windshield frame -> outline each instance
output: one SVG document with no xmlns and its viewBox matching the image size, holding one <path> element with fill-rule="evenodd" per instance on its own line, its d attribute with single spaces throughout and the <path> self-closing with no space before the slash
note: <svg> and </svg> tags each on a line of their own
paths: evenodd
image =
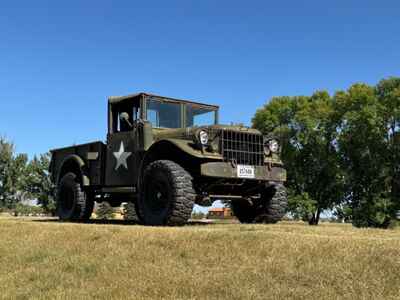
<svg viewBox="0 0 400 300">
<path fill-rule="evenodd" d="M 215 115 L 215 120 L 214 124 L 209 124 L 210 126 L 219 124 L 219 106 L 213 105 L 204 104 L 190 101 L 176 99 L 163 97 L 161 96 L 150 95 L 146 96 L 143 102 L 143 117 L 145 117 L 145 120 L 150 121 L 148 118 L 148 107 L 149 101 L 153 100 L 154 101 L 158 101 L 162 103 L 168 103 L 180 105 L 180 123 L 181 127 L 158 127 L 153 125 L 153 128 L 160 129 L 171 129 L 184 128 L 188 128 L 187 123 L 186 117 L 187 105 L 193 105 L 199 108 L 203 108 L 212 111 L 214 111 Z M 206 126 L 205 124 L 201 126 Z"/>
</svg>

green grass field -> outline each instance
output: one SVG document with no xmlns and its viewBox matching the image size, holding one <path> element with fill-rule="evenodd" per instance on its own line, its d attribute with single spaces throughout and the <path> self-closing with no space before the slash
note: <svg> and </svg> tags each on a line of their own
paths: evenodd
<svg viewBox="0 0 400 300">
<path fill-rule="evenodd" d="M 0 299 L 153 299 L 169 298 L 174 299 L 282 299 L 286 298 L 307 299 L 400 299 L 400 230 L 366 230 L 354 229 L 348 225 L 323 224 L 317 227 L 293 223 L 284 223 L 276 225 L 242 225 L 238 224 L 194 225 L 178 228 L 156 228 L 118 224 L 72 224 L 40 220 L 1 218 L 0 226 Z"/>
</svg>

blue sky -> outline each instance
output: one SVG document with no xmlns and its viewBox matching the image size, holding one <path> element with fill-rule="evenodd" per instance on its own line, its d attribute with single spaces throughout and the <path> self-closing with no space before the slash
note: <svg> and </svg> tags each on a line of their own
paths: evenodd
<svg viewBox="0 0 400 300">
<path fill-rule="evenodd" d="M 56 147 L 95 140 L 104 140 L 106 132 L 106 96 L 145 91 L 180 98 L 186 98 L 220 105 L 222 122 L 241 122 L 249 125 L 254 112 L 273 96 L 309 94 L 318 89 L 336 90 L 343 89 L 356 82 L 375 83 L 384 77 L 400 75 L 400 1 L 320 1 L 232 1 L 171 1 L 15 1 L 0 1 L 0 134 L 14 141 L 18 152 L 37 154 Z"/>
</svg>

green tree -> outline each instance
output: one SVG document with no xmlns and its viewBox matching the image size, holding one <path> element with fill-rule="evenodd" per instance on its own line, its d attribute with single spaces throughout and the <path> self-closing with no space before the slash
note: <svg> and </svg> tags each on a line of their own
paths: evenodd
<svg viewBox="0 0 400 300">
<path fill-rule="evenodd" d="M 400 210 L 400 78 L 391 77 L 380 81 L 376 87 L 376 93 L 380 106 L 379 106 L 381 115 L 386 126 L 386 134 L 385 138 L 386 148 L 386 163 L 388 170 L 388 181 L 390 185 L 390 192 L 392 204 L 396 210 Z"/>
<path fill-rule="evenodd" d="M 26 195 L 25 190 L 26 168 L 28 158 L 26 154 L 21 154 L 15 155 L 14 145 L 3 138 L 0 138 L 0 206 L 10 209 L 14 208 L 17 203 L 24 199 Z"/>
<path fill-rule="evenodd" d="M 344 222 L 348 222 L 352 221 L 353 211 L 351 205 L 347 204 L 348 203 L 344 203 L 339 205 L 338 205 L 334 208 L 333 212 L 333 216 L 339 221 Z"/>
<path fill-rule="evenodd" d="M 308 221 L 310 225 L 317 225 L 322 211 L 333 208 L 343 197 L 344 177 L 340 168 L 340 159 L 336 143 L 337 137 L 335 113 L 332 99 L 326 91 L 314 93 L 311 97 L 277 97 L 273 99 L 257 112 L 253 120 L 253 126 L 266 134 L 271 134 L 281 139 L 282 147 L 282 159 L 288 170 L 288 180 L 287 185 L 290 191 L 289 208 L 292 214 Z"/>
<path fill-rule="evenodd" d="M 36 198 L 38 202 L 46 213 L 55 213 L 54 187 L 51 181 L 49 171 L 50 157 L 51 156 L 47 153 L 39 156 L 40 157 L 35 156 L 29 163 L 27 167 L 27 176 L 25 181 L 26 189 L 31 197 Z"/>
<path fill-rule="evenodd" d="M 3 138 L 0 137 L 0 206 L 5 207 L 8 205 L 10 192 L 10 184 L 8 175 L 11 168 L 14 150 L 14 146 Z"/>
<path fill-rule="evenodd" d="M 390 174 L 387 159 L 388 152 L 387 147 L 387 128 L 382 111 L 382 106 L 377 97 L 375 88 L 364 84 L 355 84 L 346 92 L 338 92 L 335 97 L 338 115 L 341 119 L 339 128 L 340 136 L 338 141 L 342 159 L 342 167 L 346 170 L 347 196 L 352 204 L 353 216 L 353 225 L 360 227 L 387 227 L 394 213 L 394 209 L 390 194 L 390 183 L 388 179 Z"/>
</svg>

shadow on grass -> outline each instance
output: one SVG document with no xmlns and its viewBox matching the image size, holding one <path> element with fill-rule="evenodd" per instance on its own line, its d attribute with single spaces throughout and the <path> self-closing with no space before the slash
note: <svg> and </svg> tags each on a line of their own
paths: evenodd
<svg viewBox="0 0 400 300">
<path fill-rule="evenodd" d="M 67 223 L 78 224 L 85 224 L 89 225 L 93 224 L 98 225 L 128 225 L 133 226 L 131 225 L 143 226 L 143 224 L 139 222 L 114 219 L 109 220 L 91 219 L 87 221 L 83 222 L 74 222 L 60 221 L 59 219 L 55 218 L 45 218 L 41 219 L 35 219 L 29 220 L 33 222 L 48 223 L 61 223 L 69 224 Z M 210 226 L 219 224 L 219 223 L 207 221 L 195 220 L 191 220 L 184 226 Z"/>
<path fill-rule="evenodd" d="M 89 224 L 104 225 L 142 225 L 138 222 L 130 221 L 114 219 L 108 220 L 92 219 L 87 221 L 81 222 L 75 221 L 77 222 L 69 221 L 62 221 L 56 218 L 46 218 L 44 219 L 35 219 L 31 220 L 32 222 L 49 223 L 73 224 L 86 224 L 91 225 Z"/>
</svg>

